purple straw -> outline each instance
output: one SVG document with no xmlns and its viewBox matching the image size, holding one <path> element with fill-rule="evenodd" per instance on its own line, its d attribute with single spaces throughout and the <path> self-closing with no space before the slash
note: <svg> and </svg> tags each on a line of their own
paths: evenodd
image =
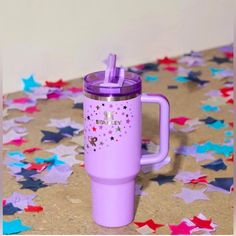
<svg viewBox="0 0 236 236">
<path fill-rule="evenodd" d="M 105 71 L 105 75 L 104 84 L 110 83 L 113 77 L 114 78 L 116 74 L 116 55 L 114 54 L 109 54 L 108 60 L 108 64 L 106 69 Z"/>
</svg>

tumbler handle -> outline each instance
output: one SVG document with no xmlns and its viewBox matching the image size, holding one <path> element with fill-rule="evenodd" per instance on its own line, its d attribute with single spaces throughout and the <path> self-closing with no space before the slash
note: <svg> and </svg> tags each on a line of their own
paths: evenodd
<svg viewBox="0 0 236 236">
<path fill-rule="evenodd" d="M 160 130 L 160 147 L 159 152 L 157 152 L 153 154 L 147 154 L 142 156 L 141 159 L 141 165 L 145 165 L 157 163 L 161 162 L 167 157 L 169 149 L 169 134 L 170 130 L 169 125 L 169 112 L 170 108 L 169 103 L 166 97 L 162 95 L 158 94 L 142 94 L 141 97 L 141 102 L 144 103 L 158 103 L 160 108 L 159 107 L 160 115 L 160 126 L 159 124 Z"/>
</svg>

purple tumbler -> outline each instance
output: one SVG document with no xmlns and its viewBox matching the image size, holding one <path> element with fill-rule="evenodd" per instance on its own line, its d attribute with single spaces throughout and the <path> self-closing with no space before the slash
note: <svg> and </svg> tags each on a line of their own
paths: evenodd
<svg viewBox="0 0 236 236">
<path fill-rule="evenodd" d="M 132 222 L 134 218 L 135 178 L 140 170 L 140 166 L 150 164 L 161 162 L 167 157 L 169 146 L 169 105 L 168 101 L 163 95 L 157 94 L 141 94 L 141 77 L 135 73 L 127 72 L 122 68 L 117 68 L 115 55 L 110 54 L 106 71 L 101 71 L 92 73 L 85 76 L 84 81 L 84 134 L 85 168 L 91 179 L 92 201 L 92 213 L 94 221 L 100 225 L 108 227 L 118 227 L 126 225 Z M 160 105 L 160 149 L 158 153 L 142 155 L 141 150 L 142 103 L 155 103 Z"/>
</svg>

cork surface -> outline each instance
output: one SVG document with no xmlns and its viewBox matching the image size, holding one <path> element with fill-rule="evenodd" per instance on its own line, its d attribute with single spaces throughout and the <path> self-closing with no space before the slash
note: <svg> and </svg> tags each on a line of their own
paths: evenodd
<svg viewBox="0 0 236 236">
<path fill-rule="evenodd" d="M 160 224 L 165 224 L 166 226 L 158 229 L 156 234 L 171 234 L 167 224 L 179 224 L 183 218 L 189 218 L 200 213 L 211 219 L 218 225 L 217 230 L 212 234 L 233 234 L 233 195 L 216 192 L 209 192 L 205 194 L 209 197 L 208 201 L 198 200 L 187 205 L 182 199 L 175 198 L 173 195 L 180 192 L 184 184 L 178 182 L 159 185 L 149 179 L 159 174 L 174 175 L 181 171 L 199 171 L 208 175 L 209 182 L 217 177 L 233 177 L 233 163 L 226 161 L 228 168 L 217 172 L 202 168 L 201 165 L 211 161 L 196 162 L 194 158 L 189 156 L 175 155 L 174 149 L 182 145 L 190 145 L 208 140 L 218 143 L 223 143 L 225 129 L 217 130 L 212 129 L 203 124 L 197 130 L 190 133 L 171 132 L 169 157 L 171 157 L 171 163 L 157 172 L 141 173 L 137 176 L 137 183 L 144 185 L 143 190 L 149 194 L 145 196 L 136 196 L 136 208 L 135 221 L 144 221 L 151 218 Z M 74 164 L 73 173 L 69 178 L 68 185 L 56 184 L 46 188 L 39 189 L 36 194 L 35 202 L 44 207 L 44 211 L 40 213 L 17 213 L 13 216 L 4 216 L 5 221 L 19 217 L 25 225 L 32 226 L 32 230 L 21 233 L 38 235 L 51 234 L 138 234 L 136 227 L 133 223 L 124 227 L 116 228 L 106 228 L 96 225 L 91 219 L 90 184 L 89 179 L 83 167 Z M 201 79 L 211 80 L 207 86 L 200 88 L 191 82 L 181 84 L 172 79 L 176 76 L 176 73 L 165 71 L 161 65 L 159 72 L 148 72 L 148 74 L 158 74 L 159 81 L 152 82 L 143 81 L 143 92 L 164 94 L 169 100 L 171 109 L 170 117 L 186 116 L 192 119 L 197 118 L 204 118 L 211 116 L 217 119 L 223 119 L 227 122 L 233 121 L 233 114 L 228 111 L 233 108 L 231 104 L 221 106 L 221 112 L 204 112 L 200 109 L 201 101 L 207 98 L 204 94 L 213 89 L 220 89 L 227 80 L 217 80 L 213 79 L 208 68 L 210 66 L 220 68 L 233 68 L 231 63 L 218 65 L 208 60 L 217 55 L 222 56 L 218 49 L 203 51 L 205 65 L 201 67 L 191 67 L 195 71 L 202 70 Z M 11 145 L 3 147 L 4 149 L 21 151 L 29 147 L 40 147 L 44 149 L 49 149 L 57 146 L 57 144 L 39 142 L 42 137 L 40 130 L 44 129 L 54 131 L 56 130 L 46 126 L 51 118 L 63 118 L 70 117 L 79 123 L 83 123 L 83 112 L 79 109 L 72 109 L 73 101 L 68 99 L 56 101 L 38 101 L 39 112 L 33 114 L 35 119 L 24 125 L 29 133 L 26 137 L 28 142 L 19 147 Z M 143 138 L 148 138 L 158 144 L 158 110 L 155 105 L 143 104 Z M 3 166 L 4 187 L 2 196 L 6 197 L 15 191 L 29 194 L 34 193 L 30 190 L 21 189 L 15 178 L 8 173 L 7 168 Z M 50 153 L 39 151 L 34 154 L 26 154 L 27 160 L 32 161 L 35 156 L 48 157 Z M 22 115 L 22 111 L 10 110 L 7 119 Z M 196 190 L 206 187 L 200 184 L 194 185 L 188 184 L 184 186 Z M 68 84 L 71 85 L 82 86 L 82 79 L 75 79 Z M 69 138 L 65 138 L 60 143 L 67 145 L 72 145 Z M 21 93 L 8 94 L 9 98 L 18 97 Z M 167 89 L 167 85 L 177 85 L 178 89 Z M 221 157 L 225 162 L 225 157 L 215 154 L 215 159 Z M 83 156 L 78 154 L 77 159 L 83 160 Z"/>
</svg>

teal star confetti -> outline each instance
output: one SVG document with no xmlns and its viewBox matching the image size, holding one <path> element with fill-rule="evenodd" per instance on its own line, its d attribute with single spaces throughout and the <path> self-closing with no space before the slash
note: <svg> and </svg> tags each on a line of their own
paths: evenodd
<svg viewBox="0 0 236 236">
<path fill-rule="evenodd" d="M 24 154 L 22 152 L 18 151 L 9 151 L 8 153 L 7 151 L 7 156 L 11 158 L 13 158 L 19 160 L 24 160 L 25 158 Z"/>
<path fill-rule="evenodd" d="M 215 112 L 219 111 L 219 107 L 217 106 L 213 106 L 208 104 L 204 104 L 206 105 L 201 106 L 201 109 L 206 112 Z"/>
<path fill-rule="evenodd" d="M 64 163 L 66 162 L 59 160 L 57 155 L 54 155 L 48 158 L 42 158 L 38 157 L 34 158 L 35 162 L 39 164 L 45 163 L 49 163 L 49 166 L 46 168 L 51 169 L 52 167 L 53 166 L 62 164 L 66 164 Z"/>
<path fill-rule="evenodd" d="M 189 82 L 188 81 L 187 77 L 183 76 L 178 76 L 174 78 L 172 78 L 178 82 L 183 83 Z"/>
<path fill-rule="evenodd" d="M 205 152 L 211 151 L 215 152 L 217 154 L 222 154 L 227 157 L 231 156 L 234 150 L 233 145 L 228 145 L 212 143 L 211 141 L 208 141 L 202 144 L 195 144 L 197 148 L 196 147 L 196 152 L 199 153 L 207 153 Z"/>
<path fill-rule="evenodd" d="M 220 129 L 228 127 L 227 126 L 225 123 L 219 120 L 215 121 L 214 123 L 208 124 L 207 125 L 207 126 L 212 128 L 215 129 Z"/>
<path fill-rule="evenodd" d="M 31 226 L 27 226 L 23 225 L 20 219 L 18 218 L 16 219 L 15 219 L 11 221 L 3 221 L 3 234 L 7 235 L 12 234 L 20 233 L 24 231 L 32 229 L 32 227 Z"/>
<path fill-rule="evenodd" d="M 155 75 L 146 75 L 145 78 L 146 81 L 158 81 L 158 77 Z"/>
<path fill-rule="evenodd" d="M 233 131 L 228 130 L 224 132 L 224 135 L 227 137 L 232 137 L 233 135 Z"/>
<path fill-rule="evenodd" d="M 23 90 L 26 92 L 30 92 L 33 90 L 31 90 L 32 88 L 41 87 L 41 84 L 35 81 L 34 76 L 32 75 L 27 78 L 23 78 L 22 80 L 24 84 L 24 86 Z"/>
<path fill-rule="evenodd" d="M 209 69 L 211 73 L 213 76 L 218 75 L 218 74 L 223 72 L 225 70 L 223 69 L 222 69 L 210 67 Z"/>
</svg>

